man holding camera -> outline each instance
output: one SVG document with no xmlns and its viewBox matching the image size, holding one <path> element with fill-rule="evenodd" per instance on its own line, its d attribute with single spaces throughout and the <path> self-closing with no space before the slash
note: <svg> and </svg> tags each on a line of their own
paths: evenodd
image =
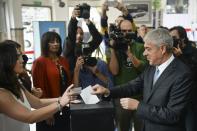
<svg viewBox="0 0 197 131">
<path fill-rule="evenodd" d="M 87 86 L 92 85 L 99 84 L 104 86 L 108 88 L 109 88 L 113 87 L 112 76 L 110 72 L 109 71 L 107 64 L 103 61 L 99 59 L 97 59 L 93 57 L 83 58 L 85 57 L 81 56 L 77 58 L 77 60 L 74 71 L 74 85 L 77 87 L 82 87 L 82 89 L 86 88 Z"/>
<path fill-rule="evenodd" d="M 132 25 L 132 32 L 136 32 L 136 26 L 131 15 L 129 14 L 128 10 L 124 4 L 117 1 L 114 1 L 113 4 L 114 4 L 114 8 L 116 8 L 123 13 L 115 19 L 115 23 L 113 25 L 111 22 L 108 29 L 108 19 L 107 12 L 109 9 L 108 4 L 109 4 L 108 2 L 104 2 L 102 6 L 101 17 L 101 32 L 103 36 L 104 41 L 106 46 L 105 52 L 106 56 L 106 61 L 109 61 L 110 54 L 108 42 L 109 40 L 109 33 L 112 31 L 121 29 L 120 28 L 120 24 L 123 20 L 127 20 L 131 21 Z"/>
<path fill-rule="evenodd" d="M 90 33 L 92 37 L 92 40 L 85 44 L 88 44 L 90 48 L 89 49 L 90 52 L 92 52 L 99 47 L 100 44 L 102 40 L 102 36 L 101 35 L 96 28 L 93 23 L 89 20 L 90 14 L 90 6 L 84 3 L 84 4 L 76 6 L 72 13 L 72 16 L 69 23 L 68 28 L 68 36 L 65 41 L 63 49 L 63 55 L 68 59 L 70 66 L 70 71 L 72 75 L 74 70 L 76 61 L 82 49 L 83 37 L 84 33 L 81 27 L 77 26 L 78 22 L 77 17 L 80 18 L 84 18 L 85 21 L 88 27 Z"/>
<path fill-rule="evenodd" d="M 176 57 L 178 58 L 189 67 L 192 73 L 192 77 L 194 84 L 194 86 L 192 92 L 192 99 L 188 107 L 187 108 L 186 123 L 186 127 L 187 131 L 192 131 L 197 130 L 197 104 L 196 100 L 197 86 L 197 50 L 196 48 L 192 46 L 192 41 L 191 41 L 188 39 L 186 30 L 181 26 L 175 26 L 170 29 L 170 34 L 173 38 L 174 42 L 173 44 L 174 48 L 173 52 Z"/>
<path fill-rule="evenodd" d="M 115 86 L 120 85 L 129 81 L 135 78 L 143 71 L 145 67 L 147 62 L 144 56 L 143 55 L 144 48 L 142 44 L 138 44 L 131 39 L 129 41 L 127 40 L 126 39 L 127 43 L 123 43 L 117 39 L 118 40 L 110 40 L 110 45 L 112 46 L 111 51 L 111 56 L 109 64 L 109 68 L 112 73 L 114 76 L 114 82 Z M 123 109 L 120 105 L 120 101 L 119 99 L 115 99 L 116 116 L 117 124 L 119 131 L 129 131 L 132 127 L 132 122 L 135 116 L 135 112 Z M 120 25 L 120 29 L 122 34 L 126 37 L 127 33 L 128 35 L 132 30 L 132 25 L 130 21 L 128 20 L 123 20 Z M 135 130 L 136 131 L 140 131 L 141 126 L 139 120 L 135 119 L 134 121 L 137 120 L 135 126 L 134 124 Z M 139 96 L 134 96 L 139 99 L 141 97 Z M 125 49 L 125 45 L 127 45 L 126 47 Z"/>
</svg>

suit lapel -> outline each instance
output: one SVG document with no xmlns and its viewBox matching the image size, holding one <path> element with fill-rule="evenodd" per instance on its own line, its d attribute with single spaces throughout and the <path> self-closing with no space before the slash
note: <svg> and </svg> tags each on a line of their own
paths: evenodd
<svg viewBox="0 0 197 131">
<path fill-rule="evenodd" d="M 146 102 L 149 101 L 154 92 L 157 90 L 161 83 L 162 85 L 162 82 L 165 82 L 165 80 L 174 70 L 174 64 L 175 60 L 172 62 L 171 63 L 163 72 L 154 85 L 153 86 L 153 82 L 154 72 L 155 71 L 152 71 L 153 73 L 151 73 L 152 75 L 152 80 L 149 86 L 149 92 L 151 93 L 147 93 L 150 95 L 148 96 L 147 97 Z M 150 86 L 151 84 L 151 88 Z"/>
<path fill-rule="evenodd" d="M 147 77 L 148 79 L 147 83 L 146 81 L 146 85 L 145 92 L 147 92 L 143 94 L 145 95 L 144 98 L 146 102 L 151 94 L 153 80 L 155 69 L 155 67 L 153 67 L 149 70 L 151 71 L 149 72 Z"/>
</svg>

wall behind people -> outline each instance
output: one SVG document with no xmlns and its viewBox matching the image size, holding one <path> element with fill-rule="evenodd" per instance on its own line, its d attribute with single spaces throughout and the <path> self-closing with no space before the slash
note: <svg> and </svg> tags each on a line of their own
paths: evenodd
<svg viewBox="0 0 197 131">
<path fill-rule="evenodd" d="M 51 6 L 53 10 L 52 16 L 53 14 L 53 20 L 64 20 L 68 21 L 69 18 L 67 18 L 68 16 L 68 7 L 77 5 L 78 4 L 85 2 L 91 5 L 92 6 L 97 6 L 97 7 L 102 5 L 102 1 L 104 0 L 91 1 L 93 0 L 85 0 L 81 1 L 75 0 L 63 0 L 61 1 L 65 2 L 65 6 L 63 8 L 59 7 L 59 5 L 58 0 L 36 0 L 40 2 L 41 2 L 41 6 Z M 22 23 L 21 16 L 21 5 L 25 4 L 26 5 L 34 5 L 35 1 L 34 3 L 35 0 L 6 0 L 6 1 L 8 5 L 10 14 L 9 15 L 12 20 L 12 25 L 18 27 L 21 27 Z M 189 9 L 188 7 L 189 12 L 188 13 L 192 20 L 196 20 L 193 22 L 196 22 L 197 21 L 196 17 L 197 17 L 195 14 L 197 6 L 197 2 L 193 0 L 188 0 L 189 2 Z M 164 6 L 163 8 L 162 6 L 162 10 L 165 10 L 165 2 L 163 2 Z M 64 12 L 64 15 L 61 15 L 63 14 L 58 12 Z M 165 21 L 162 23 L 165 24 Z M 131 2 L 133 1 L 131 0 L 130 0 Z M 162 17 L 165 18 L 165 17 L 166 16 Z M 115 13 L 117 12 L 112 12 Z M 170 19 L 165 19 L 168 20 Z M 115 15 L 114 17 L 116 17 Z M 111 17 L 111 14 L 110 15 Z M 110 23 L 110 20 L 109 21 Z M 14 25 L 13 24 L 14 22 Z"/>
<path fill-rule="evenodd" d="M 22 13 L 21 6 L 23 5 L 38 6 L 47 6 L 51 7 L 53 12 L 52 13 L 52 17 L 54 21 L 62 21 L 62 20 L 66 21 L 68 15 L 67 14 L 68 12 L 66 6 L 63 8 L 59 7 L 59 5 L 58 1 L 54 0 L 40 0 L 40 5 L 37 4 L 33 1 L 35 0 L 6 0 L 6 15 L 7 25 L 6 29 L 7 29 L 7 36 L 8 39 L 13 39 L 15 40 L 17 38 L 12 38 L 11 35 L 10 29 L 23 28 L 22 19 Z M 64 15 L 63 15 L 60 13 L 58 12 L 64 12 Z M 20 42 L 18 43 L 22 43 L 24 42 Z"/>
<path fill-rule="evenodd" d="M 195 0 L 188 0 L 188 6 L 187 13 L 181 12 L 183 13 L 167 13 L 166 3 L 164 3 L 164 6 L 162 10 L 163 10 L 162 14 L 162 19 L 163 21 L 161 25 L 165 26 L 166 27 L 170 28 L 174 26 L 178 25 L 182 26 L 186 28 L 190 28 L 192 24 L 193 23 L 197 23 L 197 17 L 196 13 L 197 7 L 197 1 Z M 171 1 L 169 0 L 164 0 L 167 1 Z M 186 9 L 186 7 L 183 8 Z"/>
<path fill-rule="evenodd" d="M 69 19 L 69 12 L 68 8 L 71 7 L 73 7 L 78 4 L 83 3 L 85 2 L 89 4 L 93 7 L 98 7 L 102 5 L 102 1 L 104 0 L 80 0 L 63 0 L 61 1 L 65 2 L 65 6 L 63 8 L 59 7 L 59 5 L 58 0 L 5 0 L 7 13 L 8 18 L 5 18 L 9 21 L 7 24 L 7 32 L 4 32 L 7 34 L 2 34 L 10 39 L 11 39 L 10 27 L 11 28 L 22 28 L 22 20 L 21 5 L 35 5 L 35 2 L 33 1 L 37 1 L 41 2 L 41 6 L 50 6 L 52 9 L 52 19 L 58 21 L 63 21 L 61 20 L 68 21 Z M 187 0 L 189 1 L 188 14 L 190 16 L 191 20 L 189 23 L 191 26 L 191 22 L 193 21 L 194 23 L 197 22 L 197 14 L 196 16 L 197 2 L 194 0 Z M 111 10 L 108 12 L 113 12 L 107 15 L 110 16 L 108 23 L 109 22 L 110 24 L 112 20 L 113 22 L 113 17 L 117 18 L 116 17 L 119 13 L 114 11 L 113 9 L 109 9 Z M 169 21 L 169 18 L 165 16 L 167 15 L 161 15 L 163 16 L 161 21 L 163 21 L 163 23 L 161 23 L 161 25 L 169 27 L 167 22 Z M 173 19 L 170 18 L 170 24 L 172 24 L 172 22 L 179 21 L 177 17 L 172 15 L 170 16 L 173 16 Z M 165 10 L 166 6 L 165 7 L 166 2 L 162 2 L 164 3 L 164 5 L 161 10 L 163 14 L 166 11 L 162 11 Z M 132 0 L 130 0 L 128 1 L 132 3 Z M 175 24 L 170 27 L 177 25 L 178 24 Z M 185 25 L 181 25 L 183 26 L 186 28 L 188 28 L 184 26 Z M 184 19 L 187 20 L 189 21 L 189 19 Z M 19 43 L 23 43 L 21 42 L 19 41 Z M 6 39 L 5 36 L 4 39 Z M 168 0 L 164 0 L 166 1 Z"/>
</svg>

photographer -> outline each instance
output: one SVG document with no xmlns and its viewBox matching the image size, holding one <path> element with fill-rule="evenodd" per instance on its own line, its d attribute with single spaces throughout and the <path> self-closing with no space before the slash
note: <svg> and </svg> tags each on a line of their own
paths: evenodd
<svg viewBox="0 0 197 131">
<path fill-rule="evenodd" d="M 73 11 L 72 14 L 68 27 L 68 36 L 65 41 L 63 49 L 63 56 L 68 59 L 70 66 L 70 71 L 73 76 L 74 67 L 77 59 L 76 51 L 81 50 L 81 44 L 83 41 L 83 37 L 84 33 L 82 29 L 82 28 L 77 26 L 78 20 L 77 21 L 76 17 L 84 18 L 89 30 L 92 37 L 92 40 L 89 42 L 88 43 L 90 46 L 90 51 L 92 52 L 99 47 L 100 44 L 102 40 L 102 37 L 94 25 L 89 19 L 90 14 L 90 6 L 86 4 L 82 4 L 84 5 L 77 5 Z"/>
<path fill-rule="evenodd" d="M 116 1 L 114 7 L 115 8 L 116 8 L 123 13 L 121 14 L 123 15 L 118 16 L 115 20 L 115 25 L 118 29 L 120 25 L 120 24 L 123 20 L 127 20 L 131 21 L 132 29 L 133 32 L 136 32 L 137 30 L 135 23 L 133 20 L 132 16 L 129 13 L 127 8 L 121 3 Z M 101 17 L 101 31 L 104 35 L 105 32 L 108 32 L 108 17 L 106 12 L 109 10 L 108 3 L 109 2 L 104 2 L 102 6 Z"/>
<path fill-rule="evenodd" d="M 132 32 L 136 32 L 136 26 L 131 15 L 129 13 L 127 8 L 121 3 L 116 1 L 115 3 L 114 1 L 114 8 L 116 8 L 123 13 L 121 14 L 123 15 L 118 16 L 115 20 L 115 24 L 110 24 L 109 29 L 108 26 L 108 20 L 107 11 L 109 10 L 108 3 L 109 2 L 104 2 L 102 6 L 101 17 L 101 33 L 103 36 L 104 41 L 106 46 L 106 52 L 105 50 L 106 56 L 107 61 L 109 61 L 109 57 L 110 57 L 108 45 L 109 38 L 109 34 L 112 28 L 113 31 L 114 29 L 119 30 L 120 28 L 120 24 L 123 20 L 127 20 L 131 21 L 132 28 Z"/>
<path fill-rule="evenodd" d="M 111 39 L 110 42 L 111 47 L 112 45 L 111 52 L 111 56 L 109 64 L 109 68 L 112 73 L 114 76 L 114 82 L 115 86 L 120 85 L 134 79 L 135 78 L 143 71 L 145 67 L 147 62 L 144 56 L 143 57 L 144 48 L 142 44 L 137 44 L 133 39 L 135 38 L 126 39 L 127 35 L 131 32 L 132 28 L 131 23 L 129 20 L 123 20 L 120 25 L 120 30 L 121 30 L 120 34 L 123 34 L 123 38 L 120 38 L 120 35 L 116 35 L 119 36 L 115 39 Z M 116 118 L 118 129 L 118 131 L 128 131 L 133 128 L 132 127 L 132 122 L 134 122 L 135 131 L 140 131 L 141 125 L 139 120 L 135 118 L 135 113 L 136 112 L 123 109 L 120 105 L 120 101 L 119 99 L 115 99 Z M 140 96 L 134 96 L 139 99 L 140 99 Z"/>
<path fill-rule="evenodd" d="M 132 16 L 130 15 L 128 10 L 126 6 L 122 3 L 116 1 L 115 4 L 115 6 L 114 7 L 118 9 L 118 10 L 122 12 L 122 15 L 120 16 L 115 20 L 116 26 L 120 28 L 120 24 L 122 21 L 123 20 L 129 20 L 131 23 L 133 33 L 134 32 L 138 31 L 137 30 L 135 23 Z"/>
<path fill-rule="evenodd" d="M 186 118 L 186 127 L 187 131 L 192 131 L 197 130 L 197 104 L 196 100 L 197 86 L 197 50 L 196 48 L 192 46 L 192 42 L 188 39 L 186 31 L 183 27 L 179 26 L 175 26 L 170 29 L 170 33 L 174 40 L 174 53 L 176 57 L 177 57 L 189 67 L 192 73 L 192 78 L 194 82 L 194 88 L 192 92 L 192 103 L 189 107 L 188 105 L 188 110 Z"/>
<path fill-rule="evenodd" d="M 103 61 L 99 59 L 93 58 L 95 57 L 84 58 L 83 56 L 79 56 L 77 60 L 76 65 L 74 71 L 74 83 L 75 87 L 82 87 L 83 89 L 90 85 L 92 85 L 99 84 L 104 85 L 109 88 L 113 87 L 112 76 L 108 69 L 108 68 L 107 64 Z M 90 60 L 87 60 L 88 59 Z"/>
</svg>

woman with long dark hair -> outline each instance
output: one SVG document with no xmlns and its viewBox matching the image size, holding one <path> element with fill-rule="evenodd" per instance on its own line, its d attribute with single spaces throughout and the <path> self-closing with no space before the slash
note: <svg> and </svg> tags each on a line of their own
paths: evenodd
<svg viewBox="0 0 197 131">
<path fill-rule="evenodd" d="M 59 111 L 69 103 L 70 99 L 70 90 L 71 86 L 63 93 L 62 97 L 58 98 L 46 99 L 40 99 L 36 97 L 26 90 L 23 86 L 18 80 L 18 74 L 20 74 L 23 70 L 23 61 L 22 56 L 16 48 L 15 44 L 10 44 L 9 41 L 5 41 L 1 43 L 0 44 L 0 131 L 30 131 L 29 124 L 27 123 L 31 123 L 38 122 L 44 120 L 48 118 L 52 115 Z M 36 110 L 31 111 L 31 107 L 35 109 Z"/>
</svg>

